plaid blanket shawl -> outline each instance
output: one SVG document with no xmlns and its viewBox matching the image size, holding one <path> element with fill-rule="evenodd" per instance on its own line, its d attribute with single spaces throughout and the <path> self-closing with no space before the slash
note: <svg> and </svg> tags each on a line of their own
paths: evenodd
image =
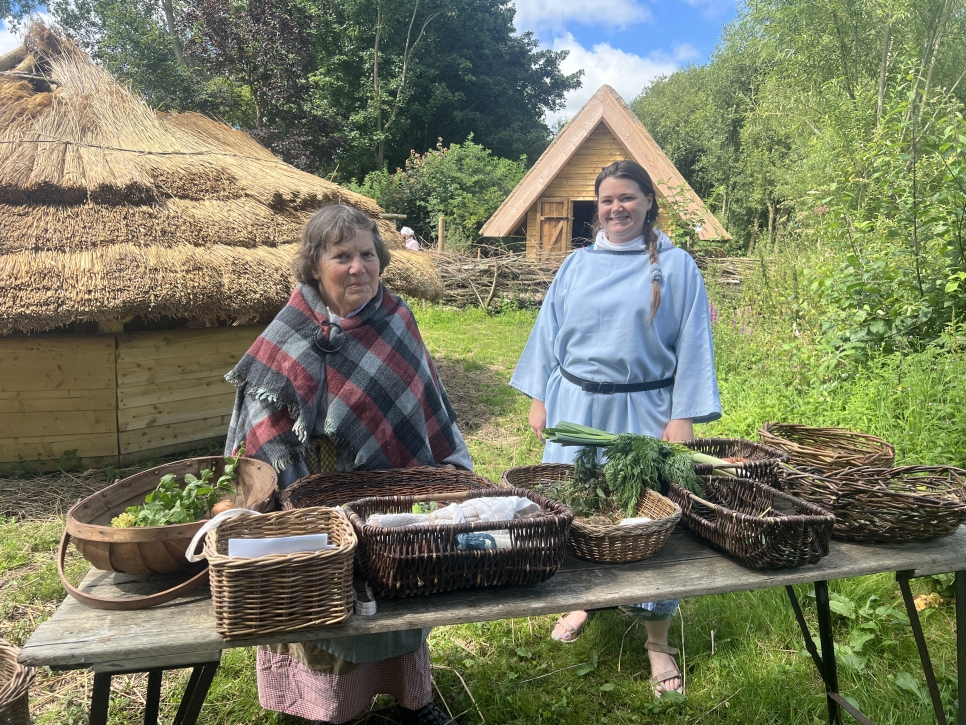
<svg viewBox="0 0 966 725">
<path fill-rule="evenodd" d="M 317 425 L 319 394 L 326 396 L 324 432 L 341 452 L 348 452 L 355 468 L 372 470 L 437 464 L 452 454 L 458 446 L 453 434 L 455 415 L 407 305 L 380 286 L 376 295 L 359 313 L 332 327 L 317 288 L 302 283 L 292 292 L 291 299 L 226 378 L 239 389 L 228 444 L 234 448 L 244 437 L 247 454 L 270 463 L 281 472 L 298 456 L 304 458 Z M 236 426 L 245 397 L 257 399 L 261 416 Z"/>
</svg>

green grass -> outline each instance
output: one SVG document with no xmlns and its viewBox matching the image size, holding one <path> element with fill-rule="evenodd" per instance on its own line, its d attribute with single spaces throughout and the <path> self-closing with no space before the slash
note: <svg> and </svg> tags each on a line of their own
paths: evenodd
<svg viewBox="0 0 966 725">
<path fill-rule="evenodd" d="M 464 725 L 486 723 L 643 723 L 671 724 L 825 723 L 826 707 L 820 679 L 807 653 L 782 589 L 694 598 L 683 603 L 688 694 L 684 701 L 658 701 L 651 697 L 643 631 L 614 612 L 604 612 L 588 624 L 577 643 L 563 645 L 549 641 L 552 616 L 437 628 L 432 635 L 433 673 L 440 695 Z M 866 365 L 838 361 L 780 314 L 764 315 L 746 300 L 731 301 L 711 289 L 720 315 L 714 327 L 717 364 L 725 413 L 721 421 L 699 427 L 699 435 L 751 437 L 765 420 L 854 427 L 895 441 L 900 462 L 966 463 L 966 446 L 959 414 L 966 399 L 966 365 L 957 339 L 903 356 L 874 356 Z M 489 316 L 478 310 L 459 311 L 418 304 L 413 306 L 426 341 L 465 417 L 462 422 L 478 471 L 495 480 L 506 467 L 540 461 L 540 449 L 525 423 L 529 402 L 507 385 L 536 315 L 530 311 Z M 840 689 L 877 723 L 887 725 L 929 724 L 934 722 L 909 627 L 890 613 L 875 614 L 875 608 L 901 602 L 893 577 L 881 575 L 833 582 L 835 639 L 839 647 L 862 646 L 840 651 Z M 0 636 L 21 643 L 64 596 L 52 562 L 63 520 L 0 522 Z M 255 682 L 253 649 L 228 650 L 200 718 L 205 724 L 296 723 L 300 720 L 260 710 Z M 89 675 L 58 684 L 59 675 L 43 672 L 33 690 L 36 723 L 80 725 L 85 718 L 77 703 L 89 696 Z M 924 627 L 949 713 L 955 713 L 954 609 L 948 601 L 924 612 Z M 118 678 L 111 725 L 139 722 L 138 678 Z M 169 720 L 187 672 L 166 676 L 162 719 Z M 813 630 L 817 632 L 807 585 L 797 588 Z M 85 563 L 73 557 L 68 576 L 80 578 Z M 913 581 L 915 594 L 929 592 L 933 581 Z M 670 642 L 680 646 L 680 629 L 675 620 Z M 867 642 L 857 642 L 857 634 L 872 632 Z"/>
</svg>

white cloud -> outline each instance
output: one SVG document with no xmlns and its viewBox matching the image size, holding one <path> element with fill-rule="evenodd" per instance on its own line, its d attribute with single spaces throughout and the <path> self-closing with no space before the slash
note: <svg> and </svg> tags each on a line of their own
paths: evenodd
<svg viewBox="0 0 966 725">
<path fill-rule="evenodd" d="M 20 37 L 11 30 L 10 26 L 4 23 L 0 19 L 0 56 L 18 47 L 22 44 Z"/>
<path fill-rule="evenodd" d="M 572 21 L 585 25 L 603 26 L 615 28 L 622 28 L 651 20 L 652 16 L 650 9 L 637 0 L 517 0 L 516 5 L 515 25 L 518 31 L 531 30 L 537 31 L 544 30 L 563 31 L 567 23 Z"/>
<path fill-rule="evenodd" d="M 558 117 L 572 118 L 594 93 L 604 84 L 611 85 L 629 104 L 655 77 L 671 74 L 687 61 L 699 57 L 693 46 L 686 44 L 675 47 L 670 53 L 660 50 L 653 51 L 644 57 L 613 47 L 608 43 L 595 44 L 590 50 L 583 47 L 569 32 L 553 41 L 553 50 L 568 50 L 569 54 L 561 64 L 561 70 L 568 74 L 583 69 L 582 87 L 566 95 L 566 108 L 560 112 L 548 114 L 547 123 L 552 125 Z"/>
</svg>

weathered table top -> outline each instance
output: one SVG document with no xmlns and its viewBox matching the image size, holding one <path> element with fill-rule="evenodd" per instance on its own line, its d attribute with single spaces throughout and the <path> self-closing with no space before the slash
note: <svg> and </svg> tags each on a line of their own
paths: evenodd
<svg viewBox="0 0 966 725">
<path fill-rule="evenodd" d="M 218 659 L 222 649 L 283 641 L 316 639 L 323 635 L 359 634 L 530 616 L 643 602 L 755 589 L 913 569 L 916 576 L 966 570 L 966 528 L 960 527 L 953 535 L 935 541 L 916 544 L 870 545 L 833 541 L 830 554 L 815 565 L 779 570 L 752 570 L 714 550 L 690 534 L 676 531 L 656 557 L 642 562 L 617 565 L 594 564 L 568 557 L 555 576 L 541 584 L 470 589 L 423 597 L 378 600 L 378 614 L 368 617 L 353 615 L 345 625 L 301 632 L 225 642 L 215 631 L 209 589 L 202 588 L 188 596 L 148 610 L 116 612 L 93 609 L 67 597 L 50 620 L 44 622 L 22 648 L 20 659 L 23 664 L 61 668 L 93 667 L 96 671 L 129 670 L 179 666 Z M 91 570 L 79 588 L 93 594 L 112 597 L 145 593 L 169 586 L 159 578 L 152 580 Z"/>
</svg>

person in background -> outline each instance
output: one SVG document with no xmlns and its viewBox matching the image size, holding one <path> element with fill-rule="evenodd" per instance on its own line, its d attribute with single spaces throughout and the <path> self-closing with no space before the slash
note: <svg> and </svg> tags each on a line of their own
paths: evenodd
<svg viewBox="0 0 966 725">
<path fill-rule="evenodd" d="M 455 415 L 408 306 L 385 289 L 379 278 L 390 258 L 373 220 L 355 208 L 337 205 L 323 208 L 307 223 L 293 268 L 298 284 L 289 301 L 226 379 L 238 388 L 225 450 L 232 455 L 243 440 L 248 454 L 273 466 L 279 473 L 280 489 L 311 473 L 446 465 L 471 470 L 470 454 L 455 422 Z M 264 646 L 257 653 L 258 696 L 263 707 L 312 720 L 317 725 L 348 722 L 364 711 L 378 693 L 395 696 L 407 725 L 455 725 L 432 700 L 427 628 L 386 633 Z"/>
<path fill-rule="evenodd" d="M 406 225 L 400 231 L 401 235 L 403 236 L 406 248 L 415 251 L 420 251 L 420 247 L 418 241 L 416 240 L 414 231 Z"/>
<path fill-rule="evenodd" d="M 658 205 L 652 180 L 637 162 L 622 160 L 603 168 L 595 183 L 599 229 L 593 246 L 572 252 L 556 274 L 510 384 L 532 398 L 528 423 L 539 439 L 545 443 L 543 462 L 570 464 L 579 449 L 543 441 L 543 429 L 565 420 L 617 433 L 646 434 L 672 442 L 693 439 L 693 423 L 715 420 L 722 414 L 714 363 L 708 301 L 702 275 L 691 257 L 654 226 L 658 216 Z M 667 644 L 670 620 L 678 609 L 678 601 L 642 603 L 630 609 L 644 621 L 655 695 L 674 689 L 683 693 L 683 679 L 673 655 L 678 651 Z M 589 613 L 577 610 L 559 618 L 551 637 L 565 643 L 575 640 Z"/>
</svg>

